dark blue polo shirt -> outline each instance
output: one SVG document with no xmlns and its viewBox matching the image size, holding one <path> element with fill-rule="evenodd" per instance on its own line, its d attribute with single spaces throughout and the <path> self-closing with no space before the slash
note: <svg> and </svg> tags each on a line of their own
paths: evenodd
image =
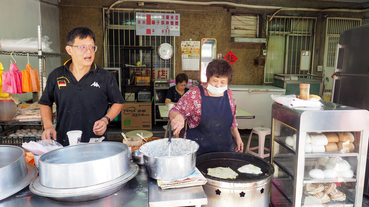
<svg viewBox="0 0 369 207">
<path fill-rule="evenodd" d="M 108 104 L 121 103 L 125 102 L 120 92 L 116 81 L 111 73 L 93 63 L 89 72 L 82 77 L 78 83 L 69 68 L 72 61 L 70 58 L 64 65 L 59 67 L 52 71 L 48 77 L 45 89 L 39 102 L 39 104 L 51 106 L 55 101 L 57 108 L 57 123 L 56 127 L 57 135 L 57 141 L 66 147 L 69 144 L 66 132 L 72 130 L 81 130 L 83 131 L 81 142 L 88 142 L 90 138 L 99 137 L 93 133 L 93 126 L 95 122 L 103 117 L 106 113 L 108 108 Z"/>
</svg>

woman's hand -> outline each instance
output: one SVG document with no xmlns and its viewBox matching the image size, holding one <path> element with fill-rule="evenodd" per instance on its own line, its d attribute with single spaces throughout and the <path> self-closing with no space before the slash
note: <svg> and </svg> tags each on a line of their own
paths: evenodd
<svg viewBox="0 0 369 207">
<path fill-rule="evenodd" d="M 173 112 L 170 116 L 170 123 L 172 127 L 174 132 L 172 133 L 177 134 L 181 133 L 180 132 L 184 127 L 184 120 L 183 116 L 179 113 L 177 112 Z M 170 131 L 169 133 L 171 133 Z"/>
<path fill-rule="evenodd" d="M 51 140 L 51 136 L 49 135 L 52 135 L 53 140 L 57 141 L 55 140 L 57 139 L 56 135 L 56 131 L 54 127 L 52 125 L 51 127 L 45 128 L 42 134 L 42 140 Z"/>
<path fill-rule="evenodd" d="M 240 152 L 242 153 L 244 149 L 244 143 L 242 141 L 240 134 L 238 130 L 238 128 L 231 128 L 231 133 L 234 138 L 235 143 L 236 145 L 235 152 Z"/>
<path fill-rule="evenodd" d="M 105 118 L 101 118 L 103 119 L 98 120 L 94 123 L 93 130 L 93 131 L 96 135 L 100 136 L 104 134 L 107 128 L 108 122 Z"/>
</svg>

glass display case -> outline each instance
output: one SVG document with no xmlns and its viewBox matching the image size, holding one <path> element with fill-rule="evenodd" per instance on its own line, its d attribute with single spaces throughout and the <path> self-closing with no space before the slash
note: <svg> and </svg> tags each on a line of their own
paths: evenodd
<svg viewBox="0 0 369 207">
<path fill-rule="evenodd" d="M 275 172 L 273 180 L 272 197 L 271 201 L 274 206 L 353 206 L 357 207 L 362 205 L 367 150 L 368 146 L 369 124 L 369 111 L 327 102 L 323 102 L 323 107 L 319 109 L 294 109 L 274 103 L 272 106 L 272 133 L 271 146 L 273 146 L 273 152 L 270 159 L 275 168 Z"/>
</svg>

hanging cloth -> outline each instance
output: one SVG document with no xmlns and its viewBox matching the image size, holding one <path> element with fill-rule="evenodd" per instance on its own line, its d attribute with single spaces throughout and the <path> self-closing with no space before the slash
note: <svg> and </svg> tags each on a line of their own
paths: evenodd
<svg viewBox="0 0 369 207">
<path fill-rule="evenodd" d="M 30 73 L 28 69 L 28 63 L 27 65 L 27 70 L 23 70 L 21 71 L 22 75 L 22 91 L 25 92 L 32 92 L 32 87 Z"/>
<path fill-rule="evenodd" d="M 4 93 L 17 94 L 22 94 L 22 74 L 17 67 L 18 66 L 14 63 L 11 63 L 10 66 L 9 72 L 3 72 L 2 76 L 3 80 L 3 89 L 2 89 Z"/>
<path fill-rule="evenodd" d="M 2 81 L 2 76 L 4 68 L 1 62 L 0 63 L 0 98 L 6 98 L 10 96 L 8 93 L 3 93 L 2 90 L 2 84 L 3 86 Z"/>
<path fill-rule="evenodd" d="M 30 63 L 28 63 L 26 67 L 27 67 L 27 71 L 29 72 L 30 76 L 32 92 L 35 92 L 40 91 L 40 87 L 38 75 L 37 70 L 32 68 Z"/>
</svg>

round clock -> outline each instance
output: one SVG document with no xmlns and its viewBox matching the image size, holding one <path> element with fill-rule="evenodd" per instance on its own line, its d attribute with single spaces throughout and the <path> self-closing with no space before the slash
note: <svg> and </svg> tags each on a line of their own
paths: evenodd
<svg viewBox="0 0 369 207">
<path fill-rule="evenodd" d="M 170 59 L 173 55 L 173 46 L 168 43 L 162 43 L 158 48 L 158 53 L 159 57 L 165 60 Z"/>
</svg>

